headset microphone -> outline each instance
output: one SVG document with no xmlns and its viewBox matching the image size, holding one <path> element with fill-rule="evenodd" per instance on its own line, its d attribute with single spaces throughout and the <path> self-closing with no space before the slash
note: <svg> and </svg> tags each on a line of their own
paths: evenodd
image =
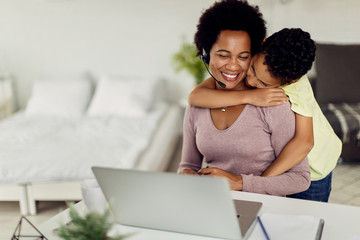
<svg viewBox="0 0 360 240">
<path fill-rule="evenodd" d="M 199 57 L 201 57 L 201 61 L 202 60 L 205 67 L 207 71 L 211 76 L 222 88 L 226 88 L 226 84 L 225 84 L 222 82 L 216 79 L 209 70 L 207 66 L 205 58 L 206 58 L 203 54 Z M 206 52 L 205 55 L 207 56 Z"/>
</svg>

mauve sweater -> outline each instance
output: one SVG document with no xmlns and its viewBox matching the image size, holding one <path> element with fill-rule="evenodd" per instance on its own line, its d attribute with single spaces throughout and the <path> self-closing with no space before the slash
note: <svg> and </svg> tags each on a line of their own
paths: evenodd
<svg viewBox="0 0 360 240">
<path fill-rule="evenodd" d="M 270 177 L 262 177 L 260 176 L 275 159 L 280 153 L 284 147 L 295 135 L 295 117 L 290 108 L 290 104 L 288 103 L 282 105 L 273 107 L 258 107 L 251 105 L 246 105 L 240 115 L 230 127 L 224 130 L 218 130 L 213 123 L 211 117 L 209 109 L 189 106 L 186 110 L 184 119 L 183 132 L 183 142 L 182 157 L 178 172 L 185 168 L 189 168 L 197 171 L 201 168 L 203 158 L 208 167 L 216 167 L 237 175 L 242 175 L 243 181 L 243 191 L 250 192 L 282 196 L 292 194 L 306 190 L 310 184 L 310 171 L 307 158 L 297 165 L 288 171 L 278 176 Z"/>
</svg>

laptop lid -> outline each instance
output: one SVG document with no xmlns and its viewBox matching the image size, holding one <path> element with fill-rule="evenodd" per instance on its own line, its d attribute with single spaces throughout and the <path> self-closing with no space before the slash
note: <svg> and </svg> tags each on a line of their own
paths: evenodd
<svg viewBox="0 0 360 240">
<path fill-rule="evenodd" d="M 242 235 L 240 230 L 235 207 L 230 192 L 228 182 L 224 179 L 219 178 L 203 177 L 191 175 L 179 175 L 175 173 L 155 172 L 97 167 L 92 167 L 95 176 L 108 202 L 110 202 L 112 211 L 117 222 L 124 225 L 163 230 L 198 235 L 215 237 L 229 239 L 242 239 Z M 251 218 L 255 219 L 256 215 L 262 203 L 258 203 L 260 204 Z"/>
</svg>

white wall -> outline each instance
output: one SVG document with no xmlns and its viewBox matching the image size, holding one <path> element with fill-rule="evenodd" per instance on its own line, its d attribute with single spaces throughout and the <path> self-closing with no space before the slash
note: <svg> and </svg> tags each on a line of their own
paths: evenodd
<svg viewBox="0 0 360 240">
<path fill-rule="evenodd" d="M 204 0 L 21 0 L 0 0 L 0 71 L 11 73 L 15 80 L 20 108 L 25 106 L 30 94 L 32 81 L 38 76 L 59 74 L 66 75 L 82 75 L 89 72 L 97 74 L 114 74 L 119 73 L 143 75 L 148 74 L 167 78 L 177 82 L 181 92 L 186 94 L 192 85 L 191 78 L 184 73 L 179 75 L 174 73 L 170 63 L 171 56 L 177 49 L 184 34 L 190 42 L 195 31 L 197 22 L 202 10 L 211 5 L 214 1 Z M 301 27 L 310 32 L 315 40 L 331 42 L 360 42 L 360 32 L 357 28 L 360 24 L 360 19 L 357 15 L 360 9 L 360 1 L 354 0 L 289 0 L 283 3 L 286 0 L 250 0 L 250 3 L 258 4 L 268 23 L 269 33 L 279 30 L 283 27 Z"/>
<path fill-rule="evenodd" d="M 268 23 L 269 34 L 279 30 L 285 27 L 299 27 L 310 32 L 314 40 L 324 42 L 349 43 L 360 43 L 360 33 L 359 29 L 360 23 L 360 1 L 356 0 L 273 0 L 250 0 L 250 2 L 259 5 Z"/>
<path fill-rule="evenodd" d="M 60 74 L 71 75 L 80 75 L 90 71 L 99 74 L 107 73 L 144 74 L 155 74 L 171 78 L 181 78 L 174 74 L 170 63 L 171 55 L 178 49 L 182 35 L 192 36 L 195 30 L 195 25 L 202 8 L 208 6 L 210 2 L 199 1 L 194 3 L 190 0 L 169 1 L 165 0 L 64 0 L 0 0 L 0 70 L 11 72 L 14 76 L 19 97 L 20 106 L 24 107 L 29 96 L 33 79 L 40 75 Z M 187 78 L 187 74 L 182 76 Z"/>
</svg>

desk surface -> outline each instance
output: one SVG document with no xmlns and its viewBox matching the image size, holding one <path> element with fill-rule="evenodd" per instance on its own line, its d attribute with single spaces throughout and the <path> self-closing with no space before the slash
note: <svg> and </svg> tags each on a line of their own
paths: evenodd
<svg viewBox="0 0 360 240">
<path fill-rule="evenodd" d="M 336 240 L 341 239 L 345 240 L 356 239 L 360 239 L 360 207 L 326 203 L 271 196 L 266 195 L 233 191 L 231 196 L 235 199 L 258 201 L 263 203 L 261 213 L 275 213 L 290 214 L 309 215 L 318 217 L 324 219 L 325 223 L 323 231 L 322 240 Z M 213 240 L 214 238 L 205 237 L 169 232 L 131 227 L 117 225 L 113 231 L 120 231 L 120 233 L 136 232 L 137 233 L 128 239 L 135 240 L 150 240 L 148 239 L 166 240 L 170 239 L 175 240 Z M 44 235 L 50 239 L 60 239 L 53 235 L 53 230 L 61 223 L 69 222 L 68 210 L 65 210 L 42 224 L 38 228 Z M 76 205 L 77 210 L 84 211 L 85 206 L 81 202 Z"/>
</svg>

